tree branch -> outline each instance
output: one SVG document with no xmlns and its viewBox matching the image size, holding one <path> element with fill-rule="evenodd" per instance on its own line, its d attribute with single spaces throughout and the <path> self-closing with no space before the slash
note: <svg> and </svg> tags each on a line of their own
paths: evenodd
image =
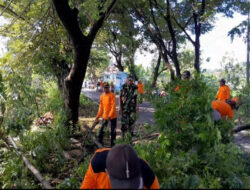
<svg viewBox="0 0 250 190">
<path fill-rule="evenodd" d="M 14 24 L 15 24 L 15 23 L 19 18 L 23 18 L 22 16 L 26 11 L 26 10 L 31 4 L 33 0 L 30 0 L 28 4 L 27 4 L 22 12 L 23 13 L 18 14 L 20 15 L 15 16 L 15 20 L 14 18 L 11 23 L 1 31 L 0 32 L 1 33 L 5 31 L 9 28 Z M 22 19 L 24 20 L 26 19 Z"/>
<path fill-rule="evenodd" d="M 190 42 L 194 45 L 195 43 L 193 39 L 191 37 L 187 32 L 185 29 L 186 28 L 188 24 L 191 20 L 193 17 L 192 15 L 186 23 L 184 27 L 177 21 L 175 17 L 173 17 L 173 18 L 175 22 L 181 29 L 185 34 Z"/>
<path fill-rule="evenodd" d="M 105 12 L 99 19 L 99 20 L 96 21 L 90 30 L 90 32 L 87 37 L 91 40 L 89 41 L 93 41 L 99 29 L 102 27 L 103 23 L 108 17 L 115 7 L 119 0 L 113 0 L 112 2 Z"/>
<path fill-rule="evenodd" d="M 204 15 L 206 7 L 206 0 L 202 0 L 202 4 L 200 13 L 199 14 L 200 17 Z"/>
<path fill-rule="evenodd" d="M 235 134 L 236 133 L 237 133 L 243 130 L 245 130 L 250 129 L 250 124 L 248 124 L 246 125 L 237 127 L 237 128 L 233 130 Z"/>
<path fill-rule="evenodd" d="M 166 67 L 162 69 L 158 74 L 159 75 L 164 71 L 165 71 L 169 68 Z"/>
<path fill-rule="evenodd" d="M 72 10 L 69 5 L 68 2 L 68 0 L 52 0 L 53 3 L 59 17 L 65 27 L 71 38 L 75 47 L 77 47 L 77 44 L 79 44 L 83 45 L 83 42 L 87 39 L 86 36 L 84 36 L 80 28 L 77 18 L 78 11 L 76 8 Z"/>
<path fill-rule="evenodd" d="M 24 156 L 23 155 L 19 148 L 17 146 L 12 137 L 9 134 L 8 138 L 11 143 L 16 150 L 19 155 L 22 156 L 22 159 L 25 164 L 27 167 L 33 174 L 41 183 L 45 189 L 54 189 L 49 183 L 34 166 L 30 163 L 28 159 Z"/>
<path fill-rule="evenodd" d="M 155 27 L 160 39 L 164 39 L 163 38 L 161 34 L 160 30 L 156 21 L 155 16 L 153 11 L 152 2 L 153 1 L 149 0 L 150 8 L 151 15 L 153 19 L 153 24 L 154 22 Z"/>
<path fill-rule="evenodd" d="M 14 11 L 10 8 L 9 8 L 11 4 L 13 1 L 14 0 L 10 1 L 8 5 L 6 6 L 5 6 L 1 4 L 0 5 L 0 9 L 2 9 L 2 12 L 0 14 L 1 17 L 6 10 L 6 14 L 7 13 L 14 16 L 15 17 L 19 19 L 19 18 L 23 20 L 25 20 L 22 16 L 18 17 L 20 16 Z"/>
</svg>

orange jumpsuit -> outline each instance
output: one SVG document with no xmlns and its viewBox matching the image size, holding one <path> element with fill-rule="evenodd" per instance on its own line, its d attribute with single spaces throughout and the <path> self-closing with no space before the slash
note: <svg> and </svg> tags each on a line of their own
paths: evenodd
<svg viewBox="0 0 250 190">
<path fill-rule="evenodd" d="M 116 99 L 114 93 L 110 92 L 108 94 L 102 93 L 101 98 L 100 96 L 100 101 L 99 110 L 97 116 L 99 119 L 102 116 L 103 119 L 107 120 L 108 118 L 112 119 L 117 118 L 116 107 Z"/>
<path fill-rule="evenodd" d="M 98 149 L 92 157 L 87 171 L 85 175 L 84 180 L 81 185 L 80 189 L 111 189 L 111 186 L 110 181 L 108 175 L 105 170 L 106 168 L 106 159 L 110 148 L 105 148 L 101 149 Z M 144 160 L 140 159 L 140 163 L 142 172 L 142 176 L 144 184 L 144 188 L 156 189 L 160 188 L 158 180 L 152 170 Z"/>
<path fill-rule="evenodd" d="M 180 87 L 178 84 L 174 90 L 175 92 L 179 91 Z"/>
<path fill-rule="evenodd" d="M 213 109 L 218 111 L 221 115 L 221 117 L 224 117 L 233 118 L 234 114 L 232 109 L 230 105 L 227 103 L 223 101 L 215 100 L 217 101 L 212 101 L 212 105 Z"/>
<path fill-rule="evenodd" d="M 137 88 L 138 86 L 138 92 L 142 95 L 144 92 L 144 85 L 139 83 L 138 82 Z"/>
<path fill-rule="evenodd" d="M 230 97 L 230 88 L 226 85 L 222 86 L 220 86 L 219 90 L 216 96 L 217 101 L 218 100 L 225 101 L 229 99 Z"/>
</svg>

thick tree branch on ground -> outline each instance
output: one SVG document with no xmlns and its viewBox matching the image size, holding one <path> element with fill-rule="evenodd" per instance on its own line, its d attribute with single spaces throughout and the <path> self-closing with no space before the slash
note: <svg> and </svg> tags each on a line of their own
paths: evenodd
<svg viewBox="0 0 250 190">
<path fill-rule="evenodd" d="M 8 138 L 11 143 L 16 150 L 19 155 L 23 157 L 22 158 L 23 161 L 27 167 L 33 174 L 41 183 L 45 189 L 54 189 L 49 183 L 49 182 L 45 180 L 45 179 L 37 169 L 30 163 L 28 159 L 24 156 L 23 155 L 19 148 L 18 148 L 16 144 L 11 136 L 8 137 Z"/>
<path fill-rule="evenodd" d="M 152 134 L 146 135 L 140 138 L 138 138 L 134 140 L 132 140 L 133 143 L 138 141 L 147 139 L 151 138 L 155 137 L 154 138 L 159 136 L 161 134 L 159 133 L 156 133 Z"/>
<path fill-rule="evenodd" d="M 90 134 L 91 136 L 92 141 L 93 141 L 98 148 L 103 148 L 102 144 L 101 144 L 95 139 L 95 135 L 92 130 L 93 130 L 96 125 L 95 124 L 94 126 L 95 122 L 92 127 L 91 128 L 91 129 L 87 126 L 84 125 L 84 128 L 88 131 L 87 135 Z M 84 138 L 87 139 L 87 137 Z"/>
<path fill-rule="evenodd" d="M 237 133 L 243 130 L 247 130 L 250 129 L 250 124 L 247 124 L 247 125 L 236 127 L 238 128 L 234 129 L 234 133 Z"/>
</svg>

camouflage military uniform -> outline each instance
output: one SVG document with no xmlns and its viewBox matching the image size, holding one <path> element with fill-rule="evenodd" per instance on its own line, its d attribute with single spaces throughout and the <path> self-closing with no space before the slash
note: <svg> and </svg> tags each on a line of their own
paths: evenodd
<svg viewBox="0 0 250 190">
<path fill-rule="evenodd" d="M 129 131 L 132 135 L 133 133 L 132 125 L 135 123 L 136 119 L 136 114 L 137 96 L 137 86 L 133 84 L 129 85 L 125 83 L 124 86 L 123 84 L 121 89 L 120 96 L 120 104 L 122 112 L 121 121 L 122 125 L 121 129 L 124 136 L 124 132 Z"/>
</svg>

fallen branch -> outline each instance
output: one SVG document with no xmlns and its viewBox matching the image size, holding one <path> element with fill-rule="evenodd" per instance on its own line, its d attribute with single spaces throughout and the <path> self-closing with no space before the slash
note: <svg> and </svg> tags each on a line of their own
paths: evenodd
<svg viewBox="0 0 250 190">
<path fill-rule="evenodd" d="M 233 130 L 235 134 L 236 133 L 237 133 L 243 130 L 245 130 L 250 129 L 250 124 L 248 124 L 246 125 L 237 127 L 237 128 Z"/>
<path fill-rule="evenodd" d="M 5 142 L 5 139 L 3 139 L 2 144 L 4 147 L 9 148 L 8 144 Z"/>
<path fill-rule="evenodd" d="M 9 134 L 8 138 L 11 143 L 16 150 L 19 155 L 22 156 L 23 161 L 28 168 L 41 183 L 45 189 L 54 189 L 49 183 L 49 182 L 45 180 L 45 179 L 35 167 L 30 163 L 28 159 L 24 156 L 23 155 L 19 148 L 17 146 L 12 137 Z"/>
<path fill-rule="evenodd" d="M 93 141 L 96 145 L 98 148 L 103 148 L 102 144 L 100 143 L 95 139 L 93 131 L 91 131 L 95 128 L 94 127 L 99 123 L 95 124 L 95 121 L 94 123 L 91 128 L 91 130 L 89 127 L 84 125 L 83 127 L 87 130 L 88 133 L 87 134 L 85 137 L 87 140 L 88 135 L 91 134 L 93 135 L 91 136 Z"/>
<path fill-rule="evenodd" d="M 146 139 L 159 136 L 161 134 L 159 133 L 155 133 L 153 134 L 147 135 L 141 138 L 138 138 L 132 141 L 132 142 L 136 142 L 137 141 Z"/>
</svg>

